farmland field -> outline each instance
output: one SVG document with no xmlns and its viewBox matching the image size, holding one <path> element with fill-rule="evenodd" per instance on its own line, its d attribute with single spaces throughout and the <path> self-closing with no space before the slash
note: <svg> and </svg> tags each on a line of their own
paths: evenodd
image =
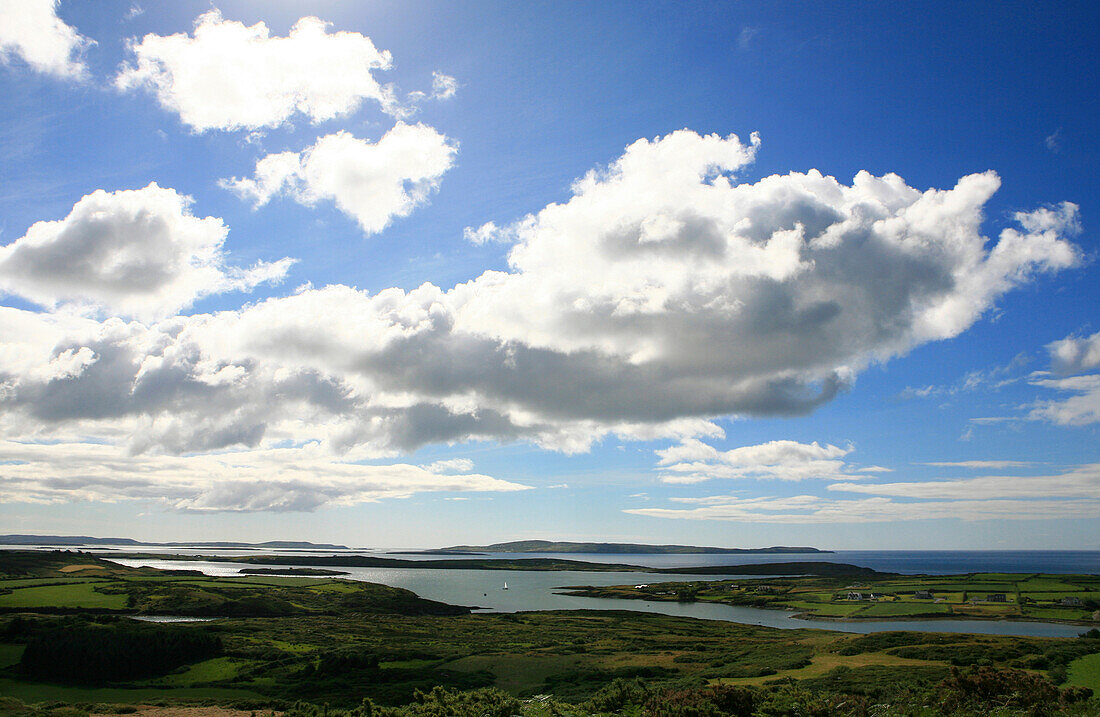
<svg viewBox="0 0 1100 717">
<path fill-rule="evenodd" d="M 1100 624 L 1100 591 L 1094 588 L 1094 576 L 1078 575 L 1051 576 L 1000 573 L 942 576 L 861 575 L 854 583 L 851 578 L 806 575 L 780 578 L 653 583 L 643 586 L 576 587 L 566 594 L 594 597 L 654 600 L 695 600 L 781 609 L 793 609 L 808 617 L 842 617 L 855 620 L 891 617 L 910 618 L 958 617 L 970 619 L 1028 619 L 1085 624 Z M 1080 605 L 1062 605 L 1063 599 L 1080 600 Z"/>
<path fill-rule="evenodd" d="M 75 583 L 71 584 L 49 585 L 31 587 L 20 587 L 7 594 L 0 594 L 0 607 L 12 608 L 45 607 L 122 609 L 126 607 L 126 596 L 121 594 L 107 594 L 96 590 L 97 583 Z"/>
</svg>

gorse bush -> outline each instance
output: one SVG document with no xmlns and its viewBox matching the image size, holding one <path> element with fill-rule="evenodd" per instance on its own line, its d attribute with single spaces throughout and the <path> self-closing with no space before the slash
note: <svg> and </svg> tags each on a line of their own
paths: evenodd
<svg viewBox="0 0 1100 717">
<path fill-rule="evenodd" d="M 439 687 L 417 694 L 411 703 L 396 707 L 383 707 L 367 699 L 353 709 L 337 710 L 299 702 L 286 711 L 282 717 L 1053 717 L 1057 715 L 1091 716 L 1100 714 L 1100 702 L 1090 698 L 1090 691 L 1081 687 L 1061 689 L 1041 676 L 1025 672 L 982 667 L 966 671 L 955 670 L 945 679 L 933 686 L 907 688 L 875 697 L 817 690 L 796 683 L 754 687 L 724 685 L 653 688 L 641 679 L 616 679 L 604 686 L 590 699 L 574 706 L 544 695 L 523 701 L 492 688 L 461 692 Z"/>
<path fill-rule="evenodd" d="M 980 710 L 991 710 L 995 708 L 1018 708 L 1026 714 L 1039 716 L 1061 714 L 1067 706 L 1087 700 L 1092 691 L 1082 688 L 1060 689 L 1050 681 L 1035 674 L 1017 670 L 1008 670 L 980 667 L 975 670 L 965 673 L 956 669 L 938 687 L 940 708 L 947 714 L 965 709 Z"/>
</svg>

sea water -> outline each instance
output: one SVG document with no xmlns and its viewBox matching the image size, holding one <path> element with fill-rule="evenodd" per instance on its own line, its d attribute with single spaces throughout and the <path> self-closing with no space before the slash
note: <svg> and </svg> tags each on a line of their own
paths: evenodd
<svg viewBox="0 0 1100 717">
<path fill-rule="evenodd" d="M 587 609 L 640 611 L 782 628 L 815 628 L 860 633 L 900 630 L 1027 636 L 1072 637 L 1087 629 L 1079 626 L 1019 620 L 881 620 L 844 622 L 794 618 L 791 612 L 715 604 L 576 597 L 560 594 L 564 587 L 585 585 L 602 586 L 693 579 L 689 576 L 636 572 L 611 572 L 419 569 L 339 567 L 347 579 L 367 581 L 408 589 L 424 598 L 496 612 Z M 789 554 L 593 555 L 589 554 L 489 554 L 478 557 L 514 559 L 536 557 L 557 557 L 594 562 L 631 564 L 655 568 L 816 561 L 849 563 L 886 572 L 947 574 L 975 572 L 1072 573 L 1100 573 L 1100 551 L 1016 551 L 1012 552 L 914 551 L 844 551 L 833 553 Z M 190 569 L 217 576 L 239 575 L 243 564 L 211 561 L 180 561 L 151 558 L 138 560 L 116 559 L 120 564 L 168 569 Z M 709 575 L 702 579 L 761 577 L 734 574 Z M 442 559 L 447 556 L 399 556 Z M 207 549 L 202 554 L 213 555 L 219 552 Z M 264 564 L 266 568 L 291 567 Z"/>
</svg>

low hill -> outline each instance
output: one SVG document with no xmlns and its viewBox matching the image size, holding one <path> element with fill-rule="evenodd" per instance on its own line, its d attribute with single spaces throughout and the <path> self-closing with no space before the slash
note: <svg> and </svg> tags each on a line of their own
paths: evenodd
<svg viewBox="0 0 1100 717">
<path fill-rule="evenodd" d="M 0 615 L 11 613 L 69 614 L 106 613 L 137 615 L 171 615 L 195 617 L 280 617 L 312 615 L 345 616 L 353 614 L 400 615 L 466 615 L 471 608 L 425 599 L 408 590 L 374 583 L 321 577 L 236 576 L 215 577 L 192 571 L 161 570 L 149 567 L 131 568 L 79 551 L 34 551 L 4 550 L 0 552 Z"/>
<path fill-rule="evenodd" d="M 739 565 L 687 567 L 683 568 L 664 568 L 653 571 L 665 574 L 701 575 L 723 575 L 728 574 L 774 576 L 791 576 L 808 575 L 826 577 L 883 577 L 896 575 L 892 573 L 880 572 L 870 568 L 848 564 L 819 561 L 806 562 L 787 562 Z"/>
<path fill-rule="evenodd" d="M 497 543 L 481 546 L 464 545 L 447 547 L 434 550 L 422 551 L 423 554 L 443 554 L 496 552 L 517 553 L 578 553 L 601 554 L 786 554 L 827 553 L 833 552 L 810 547 L 777 546 L 762 548 L 729 548 L 677 545 L 660 545 L 625 543 L 572 542 L 536 540 L 527 540 Z"/>
<path fill-rule="evenodd" d="M 338 550 L 349 549 L 343 545 L 323 543 L 319 544 L 306 541 L 271 541 L 256 543 L 225 541 L 167 542 L 147 542 L 126 538 L 101 538 L 86 536 L 32 535 L 24 534 L 0 535 L 0 545 L 85 546 L 111 546 L 191 547 L 233 549 L 296 549 L 319 550 Z"/>
</svg>

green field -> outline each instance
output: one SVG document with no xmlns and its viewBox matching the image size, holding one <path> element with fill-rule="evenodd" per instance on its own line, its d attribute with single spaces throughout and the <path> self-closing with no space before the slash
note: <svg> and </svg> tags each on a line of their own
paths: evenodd
<svg viewBox="0 0 1100 717">
<path fill-rule="evenodd" d="M 855 618 L 880 617 L 896 617 L 926 615 L 941 615 L 952 614 L 951 606 L 944 604 L 928 604 L 926 600 L 924 603 L 904 602 L 883 602 L 869 604 L 851 615 Z"/>
<path fill-rule="evenodd" d="M 806 576 L 732 580 L 701 580 L 654 583 L 638 589 L 631 585 L 571 588 L 568 594 L 608 598 L 656 600 L 693 600 L 778 609 L 795 609 L 807 616 L 838 617 L 858 620 L 890 617 L 919 618 L 963 617 L 969 619 L 1001 619 L 1010 618 L 1095 624 L 1094 613 L 1100 610 L 1100 590 L 1095 589 L 1095 576 L 1077 575 L 998 574 L 939 576 L 860 575 L 855 581 L 852 577 Z M 1082 606 L 1062 606 L 1060 600 L 1074 597 L 1081 600 Z M 932 598 L 917 598 L 917 591 L 931 591 Z M 1003 596 L 1003 600 L 990 599 Z"/>
<path fill-rule="evenodd" d="M 0 643 L 0 669 L 12 666 L 18 664 L 25 647 L 19 644 L 6 644 Z"/>
<path fill-rule="evenodd" d="M 58 577 L 54 578 L 39 578 L 7 579 L 3 580 L 2 587 L 11 589 L 22 587 L 28 587 L 48 585 L 67 584 L 79 583 L 102 582 L 106 578 L 84 577 L 73 578 L 65 577 Z"/>
<path fill-rule="evenodd" d="M 124 609 L 127 604 L 126 594 L 108 594 L 95 590 L 102 583 L 72 583 L 67 584 L 32 587 L 20 587 L 7 594 L 0 594 L 0 608 L 24 608 L 35 607 L 109 609 L 114 610 Z M 5 587 L 4 583 L 0 581 L 0 587 Z"/>
<path fill-rule="evenodd" d="M 1096 694 L 1100 694 L 1100 653 L 1095 653 L 1077 659 L 1070 663 L 1068 670 L 1068 684 L 1075 685 L 1091 689 Z"/>
<path fill-rule="evenodd" d="M 228 657 L 218 657 L 193 664 L 180 671 L 161 678 L 155 681 L 156 686 L 179 687 L 187 687 L 205 683 L 222 682 L 236 678 L 243 668 L 251 663 L 247 661 Z"/>
<path fill-rule="evenodd" d="M 848 617 L 864 608 L 858 604 L 806 602 L 795 600 L 791 600 L 788 605 L 800 611 L 809 612 L 819 615 L 831 617 Z"/>
</svg>

